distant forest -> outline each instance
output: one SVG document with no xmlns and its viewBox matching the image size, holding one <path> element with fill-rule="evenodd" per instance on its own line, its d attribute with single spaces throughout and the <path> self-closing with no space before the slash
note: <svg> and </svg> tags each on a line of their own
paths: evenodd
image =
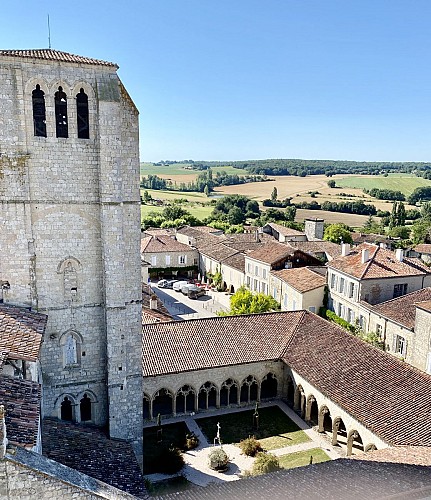
<svg viewBox="0 0 431 500">
<path fill-rule="evenodd" d="M 181 163 L 188 164 L 195 170 L 206 170 L 213 167 L 228 166 L 235 168 L 246 170 L 250 175 L 293 175 L 297 176 L 316 175 L 323 174 L 329 177 L 336 174 L 365 174 L 404 173 L 414 173 L 419 176 L 427 178 L 431 178 L 431 163 L 419 162 L 363 162 L 336 160 L 314 160 L 292 159 L 269 159 L 265 160 L 255 160 L 224 162 L 183 160 L 185 161 L 162 161 L 153 165 L 162 166 Z"/>
</svg>

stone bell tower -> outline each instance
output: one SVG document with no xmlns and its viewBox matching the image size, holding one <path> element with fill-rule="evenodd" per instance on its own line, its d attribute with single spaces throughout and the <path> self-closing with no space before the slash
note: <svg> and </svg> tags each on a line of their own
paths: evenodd
<svg viewBox="0 0 431 500">
<path fill-rule="evenodd" d="M 3 291 L 3 302 L 27 307 L 48 314 L 48 322 L 41 354 L 43 385 L 43 413 L 63 419 L 109 426 L 111 438 L 134 439 L 142 434 L 141 289 L 140 274 L 140 211 L 138 133 L 138 112 L 117 74 L 118 67 L 113 63 L 50 50 L 0 50 L 0 281 L 8 282 L 10 288 Z"/>
</svg>

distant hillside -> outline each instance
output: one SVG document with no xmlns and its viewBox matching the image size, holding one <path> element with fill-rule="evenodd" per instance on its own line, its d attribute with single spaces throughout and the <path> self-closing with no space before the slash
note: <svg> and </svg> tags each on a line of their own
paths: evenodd
<svg viewBox="0 0 431 500">
<path fill-rule="evenodd" d="M 228 166 L 237 169 L 246 170 L 249 174 L 258 175 L 291 175 L 300 176 L 324 174 L 328 176 L 336 174 L 366 174 L 399 173 L 415 173 L 416 175 L 426 177 L 430 175 L 431 167 L 431 163 L 421 162 L 363 162 L 336 160 L 314 160 L 292 159 L 268 159 L 264 160 L 226 161 L 223 162 L 209 161 L 195 161 L 191 160 L 177 161 L 163 161 L 152 164 L 155 166 L 163 166 L 179 164 L 187 165 L 190 168 L 196 170 L 204 170 L 215 167 Z"/>
</svg>

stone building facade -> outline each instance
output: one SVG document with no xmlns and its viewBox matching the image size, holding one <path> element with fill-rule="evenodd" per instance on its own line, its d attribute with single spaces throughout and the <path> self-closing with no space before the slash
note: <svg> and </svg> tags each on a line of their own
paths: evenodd
<svg viewBox="0 0 431 500">
<path fill-rule="evenodd" d="M 142 391 L 141 343 L 140 220 L 138 133 L 138 112 L 118 76 L 116 64 L 51 50 L 1 50 L 0 55 L 0 145 L 0 197 L 2 220 L 0 227 L 0 244 L 5 257 L 0 264 L 0 279 L 11 285 L 3 294 L 4 303 L 25 306 L 49 316 L 41 354 L 44 388 L 44 414 L 100 424 L 109 423 L 110 435 L 115 438 L 130 439 L 137 437 L 141 431 L 140 395 Z"/>
</svg>

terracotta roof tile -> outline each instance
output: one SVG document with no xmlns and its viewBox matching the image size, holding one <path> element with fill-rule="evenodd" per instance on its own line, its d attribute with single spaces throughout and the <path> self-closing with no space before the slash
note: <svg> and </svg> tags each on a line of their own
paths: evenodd
<svg viewBox="0 0 431 500">
<path fill-rule="evenodd" d="M 274 223 L 272 222 L 265 225 L 268 226 L 272 228 L 280 234 L 286 237 L 293 236 L 291 237 L 298 236 L 305 236 L 305 233 L 294 229 L 289 228 L 280 224 Z"/>
<path fill-rule="evenodd" d="M 326 283 L 326 277 L 321 275 L 306 267 L 299 268 L 285 269 L 277 271 L 271 271 L 272 274 L 288 284 L 296 290 L 302 293 L 324 286 Z"/>
<path fill-rule="evenodd" d="M 257 315 L 217 317 L 153 325 L 144 325 L 143 330 L 143 368 L 144 376 L 150 376 L 253 362 L 256 361 L 278 359 L 281 355 L 286 344 L 303 315 L 303 311 L 286 313 L 270 313 Z"/>
<path fill-rule="evenodd" d="M 427 301 L 419 302 L 415 305 L 420 308 L 431 312 L 431 300 L 425 300 Z"/>
<path fill-rule="evenodd" d="M 148 284 L 142 284 L 142 324 L 155 323 L 161 322 L 174 321 L 172 316 L 159 298 L 152 290 Z M 150 309 L 150 301 L 151 297 L 156 299 L 157 307 L 156 309 Z"/>
<path fill-rule="evenodd" d="M 378 314 L 411 330 L 413 330 L 415 325 L 416 309 L 417 303 L 425 303 L 422 301 L 431 300 L 431 287 L 428 287 L 379 304 L 371 307 L 367 305 L 373 312 Z"/>
<path fill-rule="evenodd" d="M 141 253 L 152 253 L 175 252 L 188 252 L 192 250 L 190 246 L 179 242 L 173 236 L 163 235 L 159 235 L 155 236 L 149 236 L 141 238 Z"/>
<path fill-rule="evenodd" d="M 249 253 L 248 252 L 248 257 L 271 265 L 293 254 L 295 249 L 289 244 L 286 244 L 275 242 L 269 242 L 255 250 Z"/>
<path fill-rule="evenodd" d="M 287 364 L 332 401 L 340 406 L 362 424 L 391 445 L 431 446 L 431 421 L 429 417 L 431 406 L 431 376 L 366 343 L 334 325 L 308 312 L 292 337 L 283 358 Z"/>
<path fill-rule="evenodd" d="M 213 259 L 219 261 L 221 261 L 238 253 L 238 251 L 231 247 L 224 244 L 225 243 L 219 242 L 221 243 L 214 244 L 200 248 L 200 253 L 205 256 Z"/>
<path fill-rule="evenodd" d="M 242 253 L 238 253 L 225 258 L 222 262 L 222 264 L 231 267 L 240 271 L 244 273 L 245 271 L 245 255 Z"/>
<path fill-rule="evenodd" d="M 371 279 L 392 277 L 405 276 L 422 275 L 431 273 L 431 270 L 424 265 L 419 259 L 404 258 L 402 262 L 396 259 L 394 252 L 366 243 L 362 243 L 346 256 L 340 256 L 329 263 L 328 267 L 332 268 L 360 279 Z M 369 251 L 369 258 L 367 262 L 362 263 L 362 250 Z"/>
<path fill-rule="evenodd" d="M 6 417 L 7 437 L 10 443 L 22 446 L 31 447 L 36 446 L 39 427 L 41 389 L 39 384 L 35 382 L 6 376 L 0 376 L 0 404 L 5 405 Z"/>
<path fill-rule="evenodd" d="M 114 67 L 112 68 L 118 68 L 117 64 L 110 62 L 76 55 L 61 51 L 50 49 L 30 49 L 28 50 L 0 50 L 0 56 L 4 56 L 28 59 L 35 59 L 65 62 Z"/>
<path fill-rule="evenodd" d="M 366 453 L 351 457 L 351 459 L 358 460 L 363 460 L 377 462 L 383 462 L 407 464 L 427 466 L 427 467 L 431 466 L 431 447 L 421 446 L 399 446 L 395 447 L 391 447 L 372 451 Z"/>
<path fill-rule="evenodd" d="M 418 253 L 425 254 L 430 254 L 431 256 L 431 244 L 420 244 L 416 246 L 412 249 Z"/>
<path fill-rule="evenodd" d="M 24 359 L 34 361 L 38 358 L 40 348 L 47 321 L 47 316 L 43 314 L 31 312 L 24 308 L 15 307 L 6 305 L 0 305 L 0 351 L 8 351 L 8 357 L 16 359 Z"/>
<path fill-rule="evenodd" d="M 333 259 L 341 255 L 341 246 L 332 242 L 326 241 L 312 241 L 296 242 L 294 241 L 289 243 L 292 247 L 314 256 L 318 256 L 320 254 L 325 254 L 329 259 Z"/>
</svg>

